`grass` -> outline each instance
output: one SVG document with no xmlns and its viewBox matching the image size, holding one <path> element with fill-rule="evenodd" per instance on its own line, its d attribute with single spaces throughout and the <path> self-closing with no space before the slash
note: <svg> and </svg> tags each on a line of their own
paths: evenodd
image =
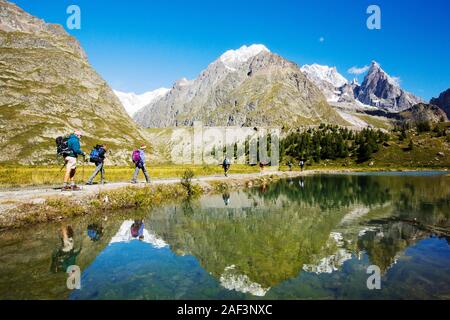
<svg viewBox="0 0 450 320">
<path fill-rule="evenodd" d="M 0 165 L 0 188 L 5 188 L 58 185 L 62 183 L 64 173 L 64 169 L 60 171 L 61 167 L 53 166 L 14 166 Z M 196 177 L 205 176 L 218 175 L 223 174 L 222 166 L 206 166 L 184 165 L 172 165 L 162 165 L 148 166 L 149 174 L 152 179 L 163 179 L 172 178 L 181 179 L 186 170 L 190 169 Z M 125 182 L 130 181 L 135 167 L 131 167 L 105 166 L 106 175 L 105 179 L 109 182 Z M 77 174 L 77 183 L 81 183 L 86 181 L 95 169 L 93 165 L 89 164 L 84 166 L 84 178 L 83 175 L 83 169 L 80 164 Z M 243 165 L 233 165 L 231 169 L 231 174 L 255 173 L 259 172 L 259 167 L 255 167 Z M 95 181 L 99 181 L 100 177 L 98 176 Z M 140 178 L 143 178 L 142 173 L 140 173 Z"/>
<path fill-rule="evenodd" d="M 401 141 L 397 135 L 393 134 L 388 144 L 380 147 L 380 151 L 374 155 L 370 161 L 358 165 L 354 159 L 345 159 L 321 161 L 321 163 L 311 163 L 306 170 L 346 170 L 361 171 L 438 169 L 450 168 L 450 144 L 445 137 L 437 137 L 432 133 L 425 133 L 419 134 L 409 131 L 407 139 Z M 0 188 L 8 188 L 34 186 L 55 185 L 61 184 L 64 172 L 60 171 L 61 167 L 55 166 L 34 166 L 0 165 Z M 191 170 L 196 177 L 204 176 L 219 175 L 223 174 L 221 166 L 182 165 L 164 164 L 148 165 L 149 172 L 152 179 L 181 179 L 186 170 Z M 135 167 L 106 166 L 106 181 L 111 182 L 129 182 Z M 233 165 L 230 174 L 260 173 L 259 166 Z M 83 175 L 83 167 L 79 166 L 77 177 L 77 183 L 84 183 L 94 171 L 94 165 L 85 165 Z M 280 171 L 289 171 L 283 160 Z M 407 147 L 411 139 L 414 146 L 412 150 Z M 299 170 L 297 165 L 293 170 Z"/>
</svg>

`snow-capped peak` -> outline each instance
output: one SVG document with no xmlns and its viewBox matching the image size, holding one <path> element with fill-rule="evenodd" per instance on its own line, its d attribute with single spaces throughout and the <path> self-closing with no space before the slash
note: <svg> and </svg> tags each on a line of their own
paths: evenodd
<svg viewBox="0 0 450 320">
<path fill-rule="evenodd" d="M 339 88 L 348 83 L 348 80 L 344 77 L 337 71 L 336 67 L 332 67 L 315 64 L 310 65 L 304 65 L 300 70 L 307 75 L 310 79 L 314 80 L 325 81 L 333 85 L 334 87 Z"/>
<path fill-rule="evenodd" d="M 149 104 L 161 99 L 167 94 L 170 90 L 166 88 L 161 88 L 156 90 L 144 93 L 139 95 L 132 92 L 130 93 L 126 93 L 114 90 L 114 92 L 121 102 L 127 112 L 131 117 L 135 114 L 141 109 Z"/>
<path fill-rule="evenodd" d="M 251 58 L 257 55 L 262 52 L 270 52 L 268 48 L 263 45 L 259 44 L 253 44 L 255 45 L 247 46 L 245 45 L 240 48 L 236 50 L 228 50 L 221 56 L 219 60 L 226 66 L 230 68 L 235 68 L 239 64 L 245 62 Z"/>
</svg>

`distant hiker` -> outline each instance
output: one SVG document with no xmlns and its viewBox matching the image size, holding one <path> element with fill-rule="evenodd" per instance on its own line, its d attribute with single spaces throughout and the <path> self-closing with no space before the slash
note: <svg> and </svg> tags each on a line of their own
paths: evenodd
<svg viewBox="0 0 450 320">
<path fill-rule="evenodd" d="M 140 149 L 136 150 L 133 151 L 132 156 L 132 160 L 135 165 L 135 171 L 132 178 L 131 183 L 136 184 L 137 182 L 137 178 L 140 170 L 142 170 L 144 174 L 147 183 L 150 183 L 150 178 L 147 171 L 145 163 L 145 151 L 146 147 L 145 145 L 141 145 Z"/>
<path fill-rule="evenodd" d="M 305 171 L 304 170 L 305 163 L 302 159 L 299 164 L 299 165 L 301 169 L 301 171 Z"/>
<path fill-rule="evenodd" d="M 289 169 L 289 171 L 292 171 L 293 169 L 293 164 L 290 160 L 287 165 L 288 165 Z"/>
<path fill-rule="evenodd" d="M 261 173 L 263 173 L 265 168 L 266 167 L 272 166 L 271 165 L 270 161 L 269 163 L 265 163 L 261 162 L 259 164 Z"/>
<path fill-rule="evenodd" d="M 101 184 L 104 184 L 104 178 L 105 172 L 104 167 L 104 163 L 106 155 L 107 149 L 105 145 L 98 145 L 93 148 L 93 149 L 90 154 L 90 162 L 94 163 L 96 166 L 96 168 L 94 172 L 87 182 L 87 185 L 92 185 L 95 178 L 100 172 L 101 176 Z"/>
<path fill-rule="evenodd" d="M 64 183 L 62 191 L 78 191 L 82 189 L 75 185 L 75 177 L 77 166 L 77 159 L 80 154 L 85 158 L 85 153 L 81 149 L 80 144 L 80 140 L 82 136 L 81 131 L 76 131 L 68 137 L 63 143 L 66 145 L 66 149 L 63 154 L 65 160 L 66 170 L 64 178 Z"/>
<path fill-rule="evenodd" d="M 225 157 L 225 158 L 222 165 L 224 172 L 226 178 L 228 176 L 228 172 L 231 166 L 231 162 L 228 157 Z"/>
</svg>

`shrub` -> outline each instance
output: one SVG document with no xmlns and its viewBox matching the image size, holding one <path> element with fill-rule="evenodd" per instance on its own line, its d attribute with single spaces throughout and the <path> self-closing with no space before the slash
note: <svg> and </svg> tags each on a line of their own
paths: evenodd
<svg viewBox="0 0 450 320">
<path fill-rule="evenodd" d="M 184 171 L 184 172 L 181 179 L 181 185 L 185 188 L 188 195 L 188 197 L 192 197 L 194 194 L 194 188 L 192 183 L 192 179 L 194 176 L 194 172 L 190 169 L 188 169 Z"/>
</svg>

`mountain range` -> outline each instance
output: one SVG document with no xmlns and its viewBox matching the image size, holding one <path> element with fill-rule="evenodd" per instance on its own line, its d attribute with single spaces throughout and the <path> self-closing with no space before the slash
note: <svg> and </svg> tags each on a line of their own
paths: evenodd
<svg viewBox="0 0 450 320">
<path fill-rule="evenodd" d="M 270 125 L 281 125 L 285 127 L 300 125 L 313 125 L 321 122 L 362 127 L 368 126 L 381 119 L 370 119 L 370 113 L 383 115 L 398 114 L 411 108 L 424 100 L 402 89 L 398 81 L 383 70 L 378 62 L 373 61 L 361 85 L 355 80 L 351 82 L 339 73 L 335 67 L 324 66 L 316 64 L 300 66 L 271 52 L 266 46 L 260 45 L 244 46 L 237 50 L 229 50 L 211 64 L 194 80 L 181 79 L 176 82 L 172 88 L 140 109 L 133 117 L 136 122 L 145 127 L 167 127 L 191 125 L 195 120 L 201 120 L 208 125 L 231 126 L 250 126 L 263 124 Z M 363 113 L 362 118 L 356 113 Z"/>
<path fill-rule="evenodd" d="M 344 125 L 349 125 L 327 102 L 322 92 L 307 78 L 296 64 L 272 53 L 264 45 L 253 45 L 248 47 L 244 46 L 237 50 L 230 50 L 226 52 L 218 59 L 212 63 L 194 80 L 182 79 L 176 82 L 169 92 L 161 99 L 144 107 L 133 118 L 144 127 L 162 127 L 189 126 L 195 121 L 201 121 L 208 126 L 233 126 L 286 125 L 293 126 L 326 122 Z"/>
<path fill-rule="evenodd" d="M 388 128 L 391 119 L 410 121 L 414 119 L 436 121 L 446 120 L 450 110 L 450 89 L 427 104 L 421 99 L 403 90 L 395 79 L 387 74 L 377 62 L 373 62 L 361 85 L 356 81 L 350 82 L 338 72 L 336 68 L 316 64 L 300 66 L 272 52 L 263 45 L 250 45 L 226 52 L 213 62 L 193 80 L 180 79 L 169 89 L 163 88 L 140 95 L 112 90 L 92 67 L 78 41 L 67 33 L 62 26 L 46 23 L 5 0 L 0 0 L 0 146 L 0 163 L 40 164 L 56 162 L 54 138 L 76 129 L 82 131 L 85 151 L 99 142 L 106 143 L 111 151 L 109 161 L 118 164 L 128 163 L 130 150 L 143 143 L 154 142 L 159 134 L 142 128 L 166 128 L 192 125 L 194 121 L 201 120 L 207 126 L 280 126 L 286 129 L 327 123 L 360 128 L 370 126 Z M 161 145 L 167 146 L 167 141 L 162 141 Z"/>
</svg>

